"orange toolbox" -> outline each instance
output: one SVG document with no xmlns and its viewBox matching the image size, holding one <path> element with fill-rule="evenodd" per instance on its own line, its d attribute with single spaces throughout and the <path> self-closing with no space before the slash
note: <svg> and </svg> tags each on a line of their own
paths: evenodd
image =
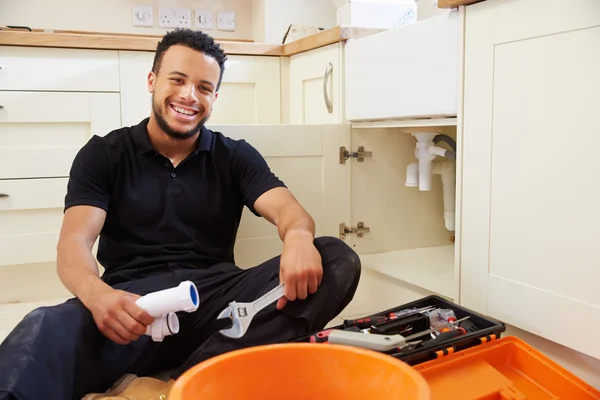
<svg viewBox="0 0 600 400">
<path fill-rule="evenodd" d="M 431 392 L 431 400 L 540 400 L 600 400 L 600 391 L 595 389 L 518 338 L 508 336 L 437 359 L 413 366 L 428 382 Z"/>
<path fill-rule="evenodd" d="M 345 320 L 343 325 L 334 326 L 321 331 L 293 338 L 290 342 L 336 343 L 352 345 L 381 352 L 404 362 L 419 372 L 426 380 L 430 387 L 432 400 L 600 400 L 600 392 L 555 363 L 538 351 L 516 337 L 501 337 L 507 328 L 504 323 L 461 306 L 435 295 L 431 295 L 406 304 L 355 320 Z M 451 329 L 442 334 L 442 330 L 433 329 L 435 323 L 446 320 L 452 321 Z M 406 343 L 396 343 L 397 333 L 405 337 Z"/>
</svg>

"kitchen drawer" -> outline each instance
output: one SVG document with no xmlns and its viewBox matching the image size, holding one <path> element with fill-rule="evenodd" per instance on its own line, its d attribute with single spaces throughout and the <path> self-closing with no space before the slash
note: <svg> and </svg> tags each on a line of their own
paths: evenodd
<svg viewBox="0 0 600 400">
<path fill-rule="evenodd" d="M 0 197 L 0 218 L 2 222 L 0 226 L 0 266 L 56 261 L 56 247 L 60 230 L 68 178 L 49 179 L 0 180 L 0 193 L 7 196 Z"/>
<path fill-rule="evenodd" d="M 350 121 L 361 121 L 425 117 L 456 116 L 457 110 L 459 67 L 459 11 L 453 11 L 412 24 L 365 37 L 348 41 L 345 47 L 345 103 L 346 119 Z"/>
<path fill-rule="evenodd" d="M 119 60 L 117 51 L 47 48 L 0 46 L 0 90 L 34 90 L 57 91 L 84 91 L 119 92 Z"/>
<path fill-rule="evenodd" d="M 12 92 L 0 91 L 0 135 L 0 179 L 59 177 L 68 176 L 73 159 L 79 150 L 94 134 L 102 136 L 115 129 L 120 128 L 120 98 L 118 93 L 33 92 Z"/>
</svg>

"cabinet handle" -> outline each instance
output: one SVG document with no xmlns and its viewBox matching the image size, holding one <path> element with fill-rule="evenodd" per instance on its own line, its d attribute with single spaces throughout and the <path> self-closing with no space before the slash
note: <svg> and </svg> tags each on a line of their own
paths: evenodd
<svg viewBox="0 0 600 400">
<path fill-rule="evenodd" d="M 329 63 L 326 70 L 324 77 L 323 91 L 325 103 L 328 111 L 330 113 L 334 112 L 333 111 L 333 105 L 329 97 L 327 89 L 328 85 L 329 77 L 330 77 L 333 70 L 333 64 Z"/>
<path fill-rule="evenodd" d="M 0 110 L 4 109 L 4 106 L 0 105 Z"/>
<path fill-rule="evenodd" d="M 10 196 L 8 194 L 0 193 L 0 198 L 5 198 Z"/>
</svg>

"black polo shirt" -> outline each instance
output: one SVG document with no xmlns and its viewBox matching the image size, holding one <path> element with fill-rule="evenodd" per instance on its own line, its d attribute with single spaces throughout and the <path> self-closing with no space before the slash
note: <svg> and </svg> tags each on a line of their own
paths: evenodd
<svg viewBox="0 0 600 400">
<path fill-rule="evenodd" d="M 154 149 L 149 139 L 146 127 L 149 119 L 145 119 L 138 125 L 115 130 L 103 137 L 93 136 L 80 150 L 72 163 L 65 202 L 65 210 L 76 205 L 87 205 L 101 208 L 107 212 L 106 220 L 101 232 L 97 258 L 108 274 L 126 270 L 127 274 L 135 270 L 166 270 L 183 265 L 202 268 L 221 262 L 234 262 L 234 245 L 244 206 L 260 217 L 253 206 L 258 197 L 270 189 L 285 185 L 272 172 L 259 152 L 244 140 L 235 140 L 203 127 L 197 145 L 197 149 L 175 168 L 169 160 Z"/>
</svg>

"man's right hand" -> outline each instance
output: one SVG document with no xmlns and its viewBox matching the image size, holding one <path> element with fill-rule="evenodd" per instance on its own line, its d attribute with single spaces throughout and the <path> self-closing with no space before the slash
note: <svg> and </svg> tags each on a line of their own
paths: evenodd
<svg viewBox="0 0 600 400">
<path fill-rule="evenodd" d="M 138 339 L 141 335 L 145 334 L 147 326 L 153 324 L 154 318 L 141 308 L 134 303 L 140 296 L 134 294 L 119 290 L 108 288 L 95 295 L 90 303 L 88 307 L 93 316 L 95 322 L 99 329 L 106 337 L 119 344 L 125 345 Z"/>
</svg>

